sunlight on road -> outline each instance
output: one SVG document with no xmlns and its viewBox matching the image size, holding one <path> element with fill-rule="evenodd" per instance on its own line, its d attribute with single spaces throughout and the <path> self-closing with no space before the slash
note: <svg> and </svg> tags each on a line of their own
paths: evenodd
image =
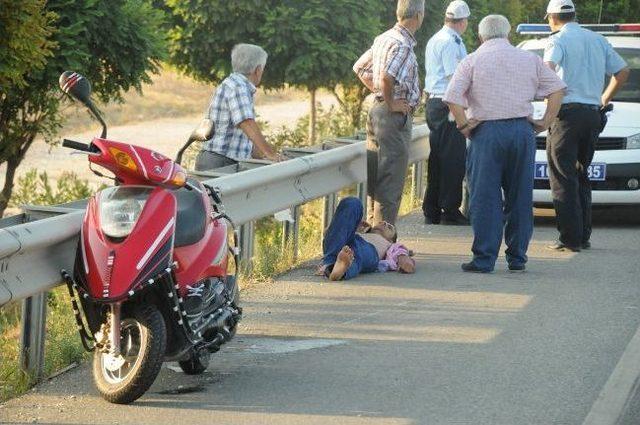
<svg viewBox="0 0 640 425">
<path fill-rule="evenodd" d="M 323 296 L 299 296 L 295 300 L 285 299 L 270 300 L 267 305 L 261 303 L 244 306 L 257 318 L 252 324 L 241 328 L 241 334 L 279 337 L 296 337 L 362 340 L 453 343 L 479 344 L 492 342 L 502 331 L 497 319 L 520 312 L 531 302 L 532 297 L 527 295 L 489 292 L 431 290 L 383 286 L 339 284 L 323 286 Z M 315 316 L 314 322 L 303 319 Z M 464 315 L 452 320 L 457 313 Z"/>
<path fill-rule="evenodd" d="M 350 324 L 337 324 L 328 328 L 324 325 L 306 325 L 293 328 L 289 325 L 275 324 L 270 324 L 266 327 L 255 327 L 249 330 L 241 329 L 242 335 L 268 335 L 272 337 L 301 337 L 341 338 L 353 340 L 422 342 L 434 342 L 465 343 L 469 344 L 488 343 L 501 333 L 499 329 L 475 327 L 443 326 L 419 326 L 372 324 Z"/>
</svg>

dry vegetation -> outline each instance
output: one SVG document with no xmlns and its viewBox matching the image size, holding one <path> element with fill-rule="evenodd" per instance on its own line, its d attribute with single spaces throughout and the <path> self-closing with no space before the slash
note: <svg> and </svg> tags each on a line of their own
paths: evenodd
<svg viewBox="0 0 640 425">
<path fill-rule="evenodd" d="M 142 93 L 132 91 L 125 94 L 123 102 L 99 106 L 103 114 L 107 118 L 109 126 L 117 126 L 130 123 L 151 121 L 162 118 L 174 118 L 203 115 L 214 89 L 213 85 L 196 81 L 175 71 L 170 66 L 165 66 L 162 73 L 153 77 L 153 83 L 143 86 Z M 66 110 L 67 121 L 61 133 L 64 134 L 70 131 L 74 133 L 95 128 L 95 124 L 88 115 L 84 107 L 76 105 L 70 105 Z M 287 89 L 266 91 L 261 89 L 256 97 L 256 107 L 280 102 L 296 100 L 301 101 L 307 98 L 306 92 L 295 89 Z"/>
</svg>

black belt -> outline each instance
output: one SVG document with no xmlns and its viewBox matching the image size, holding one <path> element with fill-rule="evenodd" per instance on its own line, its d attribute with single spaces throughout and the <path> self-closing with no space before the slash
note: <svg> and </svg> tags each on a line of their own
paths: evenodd
<svg viewBox="0 0 640 425">
<path fill-rule="evenodd" d="M 591 104 L 577 103 L 566 103 L 561 105 L 561 110 L 582 109 L 586 109 L 590 110 L 599 111 L 600 110 L 600 106 Z"/>
</svg>

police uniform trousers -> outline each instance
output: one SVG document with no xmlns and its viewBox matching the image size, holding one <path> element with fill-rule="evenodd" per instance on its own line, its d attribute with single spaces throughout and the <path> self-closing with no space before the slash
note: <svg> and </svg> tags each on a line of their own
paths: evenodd
<svg viewBox="0 0 640 425">
<path fill-rule="evenodd" d="M 429 136 L 430 150 L 428 161 L 427 186 L 424 197 L 422 208 L 425 216 L 431 219 L 435 222 L 439 222 L 442 211 L 447 215 L 457 216 L 462 200 L 462 189 L 465 172 L 466 142 L 465 138 L 456 127 L 455 121 L 448 121 L 449 108 L 440 98 L 432 98 L 427 100 L 426 109 L 426 118 L 430 132 Z"/>
<path fill-rule="evenodd" d="M 484 121 L 472 133 L 467 159 L 467 174 L 470 196 L 470 218 L 474 236 L 472 248 L 473 254 L 473 264 L 483 271 L 493 271 L 504 233 L 507 262 L 511 265 L 524 265 L 528 259 L 526 254 L 533 230 L 533 181 L 534 177 L 535 141 L 533 128 L 526 118 Z"/>
<path fill-rule="evenodd" d="M 595 147 L 600 131 L 601 119 L 598 106 L 575 103 L 563 104 L 557 117 L 552 124 L 547 137 L 547 153 L 550 185 L 556 217 L 556 222 L 559 233 L 559 242 L 571 247 L 579 247 L 590 239 L 592 230 L 591 183 L 587 174 L 587 170 L 592 161 Z"/>
<path fill-rule="evenodd" d="M 408 146 L 411 140 L 412 130 L 412 115 L 390 111 L 385 102 L 377 99 L 369 111 L 367 122 L 367 163 L 368 221 L 374 224 L 386 221 L 392 224 L 396 221 L 406 178 L 408 162 Z"/>
</svg>

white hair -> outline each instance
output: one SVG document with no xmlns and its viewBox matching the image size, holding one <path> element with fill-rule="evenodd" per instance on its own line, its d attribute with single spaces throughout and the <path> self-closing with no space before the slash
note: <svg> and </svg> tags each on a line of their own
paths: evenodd
<svg viewBox="0 0 640 425">
<path fill-rule="evenodd" d="M 488 15 L 481 20 L 478 28 L 478 32 L 482 40 L 485 41 L 497 38 L 507 38 L 511 30 L 511 26 L 507 18 L 501 15 Z"/>
<path fill-rule="evenodd" d="M 416 17 L 420 13 L 424 14 L 425 8 L 425 0 L 398 0 L 396 14 L 398 20 L 409 19 Z"/>
<path fill-rule="evenodd" d="M 261 67 L 264 69 L 268 55 L 266 51 L 259 46 L 251 44 L 236 44 L 233 48 L 231 54 L 232 71 L 246 75 L 251 74 L 256 68 Z"/>
</svg>

